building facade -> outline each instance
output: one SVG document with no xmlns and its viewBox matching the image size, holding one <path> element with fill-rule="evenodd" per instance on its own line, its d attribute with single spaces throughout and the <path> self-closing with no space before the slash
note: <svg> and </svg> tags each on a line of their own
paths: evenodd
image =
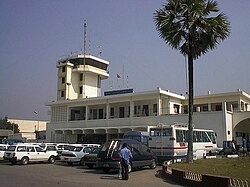
<svg viewBox="0 0 250 187">
<path fill-rule="evenodd" d="M 21 140 L 25 142 L 41 142 L 46 141 L 46 127 L 47 121 L 35 120 L 28 120 L 12 119 L 8 119 L 9 122 L 13 123 L 18 124 L 19 130 L 20 130 L 19 133 L 16 133 L 8 136 L 8 138 L 12 138 Z"/>
<path fill-rule="evenodd" d="M 101 95 L 101 81 L 109 77 L 108 67 L 109 62 L 91 55 L 73 54 L 57 61 L 58 75 L 57 100 L 46 104 L 51 107 L 51 121 L 47 123 L 46 132 L 47 142 L 71 142 L 102 143 L 109 139 L 122 137 L 124 132 L 131 130 L 135 130 L 148 131 L 151 126 L 156 126 L 160 124 L 188 123 L 188 97 L 170 92 L 171 91 L 158 88 L 155 90 L 135 93 L 132 89 L 118 90 L 109 92 L 109 94 Z M 203 96 L 198 96 L 194 98 L 194 124 L 195 128 L 213 129 L 217 133 L 218 145 L 222 146 L 223 141 L 235 138 L 240 142 L 241 139 L 250 139 L 250 95 L 242 91 L 238 90 L 235 92 L 216 94 L 209 93 Z"/>
</svg>

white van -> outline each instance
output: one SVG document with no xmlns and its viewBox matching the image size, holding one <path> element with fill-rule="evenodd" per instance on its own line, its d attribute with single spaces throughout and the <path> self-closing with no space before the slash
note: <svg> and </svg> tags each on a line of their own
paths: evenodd
<svg viewBox="0 0 250 187">
<path fill-rule="evenodd" d="M 36 145 L 28 144 L 18 144 L 16 145 L 12 145 L 8 147 L 4 154 L 4 160 L 8 160 L 9 161 L 13 164 L 15 164 L 18 162 L 19 162 L 23 165 L 25 165 L 29 163 L 30 162 L 47 161 L 51 163 L 54 163 L 57 155 L 57 151 L 49 151 L 43 150 L 40 146 Z"/>
<path fill-rule="evenodd" d="M 4 144 L 0 144 L 0 160 L 3 160 L 4 153 L 8 146 L 9 145 Z"/>
</svg>

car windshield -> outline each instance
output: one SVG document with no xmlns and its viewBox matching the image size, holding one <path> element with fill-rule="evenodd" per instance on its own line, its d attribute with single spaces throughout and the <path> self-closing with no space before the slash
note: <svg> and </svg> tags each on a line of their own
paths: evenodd
<svg viewBox="0 0 250 187">
<path fill-rule="evenodd" d="M 17 146 L 9 146 L 7 149 L 7 151 L 15 151 L 16 147 Z"/>
<path fill-rule="evenodd" d="M 71 151 L 80 152 L 83 148 L 84 147 L 74 146 L 68 146 L 68 150 Z"/>
<path fill-rule="evenodd" d="M 91 154 L 98 154 L 98 153 L 100 150 L 100 148 L 96 148 L 89 153 Z"/>
<path fill-rule="evenodd" d="M 72 147 L 69 145 L 59 145 L 57 146 L 58 150 L 69 150 L 69 147 Z"/>
</svg>

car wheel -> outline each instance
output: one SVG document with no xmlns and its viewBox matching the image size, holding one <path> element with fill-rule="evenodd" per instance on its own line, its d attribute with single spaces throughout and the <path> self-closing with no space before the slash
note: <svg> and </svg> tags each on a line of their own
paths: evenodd
<svg viewBox="0 0 250 187">
<path fill-rule="evenodd" d="M 104 173 L 109 173 L 110 168 L 103 168 Z"/>
<path fill-rule="evenodd" d="M 87 165 L 89 169 L 92 169 L 93 168 L 93 164 L 89 164 Z"/>
<path fill-rule="evenodd" d="M 80 165 L 83 166 L 84 166 L 84 161 L 83 157 L 80 161 Z"/>
<path fill-rule="evenodd" d="M 71 166 L 74 164 L 71 162 L 67 162 L 68 165 Z"/>
<path fill-rule="evenodd" d="M 156 167 L 156 161 L 157 160 L 153 159 L 151 165 L 149 166 L 151 169 L 155 169 Z"/>
<path fill-rule="evenodd" d="M 133 164 L 129 163 L 128 168 L 128 169 L 129 174 L 132 170 L 132 165 Z"/>
<path fill-rule="evenodd" d="M 55 157 L 53 156 L 51 156 L 48 161 L 50 162 L 48 163 L 53 163 L 51 164 L 55 163 Z"/>
<path fill-rule="evenodd" d="M 23 165 L 27 165 L 29 161 L 28 157 L 23 157 L 21 160 L 21 164 Z"/>
</svg>

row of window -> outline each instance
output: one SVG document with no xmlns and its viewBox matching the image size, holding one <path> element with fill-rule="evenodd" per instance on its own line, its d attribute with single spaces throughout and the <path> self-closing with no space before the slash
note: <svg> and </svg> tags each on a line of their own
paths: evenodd
<svg viewBox="0 0 250 187">
<path fill-rule="evenodd" d="M 194 130 L 193 135 L 193 142 L 210 142 L 210 140 L 211 138 L 211 141 L 215 141 L 215 137 L 213 132 L 197 131 Z M 155 128 L 150 130 L 150 136 L 173 136 L 173 133 L 171 128 Z M 176 130 L 176 142 L 187 142 L 188 140 L 188 131 L 186 130 Z"/>
</svg>

